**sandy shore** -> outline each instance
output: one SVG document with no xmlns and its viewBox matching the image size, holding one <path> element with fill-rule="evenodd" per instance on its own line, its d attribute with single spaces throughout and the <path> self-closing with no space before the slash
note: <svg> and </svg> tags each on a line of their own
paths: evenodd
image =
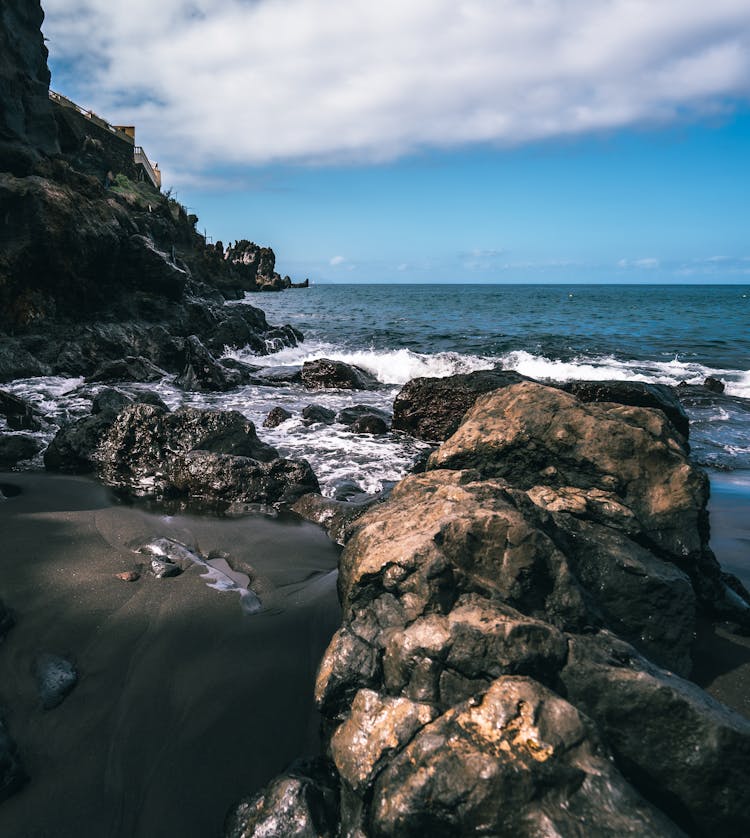
<svg viewBox="0 0 750 838">
<path fill-rule="evenodd" d="M 17 624 L 0 647 L 0 701 L 32 782 L 0 806 L 0 836 L 11 838 L 210 836 L 219 834 L 226 809 L 241 796 L 261 786 L 297 756 L 318 752 L 318 721 L 312 706 L 312 686 L 317 664 L 340 618 L 334 582 L 338 551 L 319 528 L 305 523 L 280 522 L 260 515 L 231 520 L 185 516 L 168 517 L 113 503 L 107 490 L 87 479 L 27 473 L 0 475 L 0 482 L 20 488 L 22 493 L 0 503 L 0 596 L 17 614 Z M 122 582 L 115 574 L 132 569 L 141 559 L 132 549 L 160 535 L 198 546 L 203 553 L 223 549 L 253 565 L 265 610 L 256 616 L 243 616 L 237 594 L 208 589 L 196 566 L 176 578 L 158 580 L 145 573 L 138 582 Z M 42 651 L 70 656 L 82 674 L 77 687 L 59 707 L 44 712 L 40 706 L 31 667 Z"/>
<path fill-rule="evenodd" d="M 750 472 L 713 472 L 711 476 L 711 498 L 709 506 L 711 525 L 711 545 L 723 568 L 734 574 L 750 589 Z M 750 637 L 739 636 L 721 626 L 704 625 L 699 628 L 694 654 L 695 664 L 693 678 L 718 699 L 750 718 Z"/>
<path fill-rule="evenodd" d="M 18 495 L 0 503 L 0 596 L 16 611 L 18 622 L 0 648 L 0 700 L 32 781 L 22 791 L 0 805 L 0 835 L 9 838 L 133 838 L 178 835 L 182 838 L 218 836 L 227 808 L 240 797 L 260 787 L 296 757 L 318 751 L 318 720 L 311 703 L 312 682 L 320 657 L 340 618 L 334 583 L 338 551 L 317 526 L 256 516 L 230 520 L 183 515 L 166 516 L 115 503 L 108 491 L 89 479 L 25 473 L 0 475 L 0 481 L 22 490 Z M 132 550 L 159 535 L 171 537 L 203 551 L 224 550 L 252 565 L 257 573 L 256 587 L 266 607 L 260 615 L 243 616 L 237 595 L 208 589 L 196 566 L 176 578 L 159 580 L 144 574 L 138 582 L 121 582 L 115 574 L 132 569 L 143 559 Z M 717 627 L 703 626 L 698 636 L 695 679 L 716 697 L 750 717 L 750 641 Z M 750 475 L 712 475 L 712 544 L 722 564 L 750 585 Z M 42 711 L 32 674 L 34 659 L 44 651 L 70 656 L 82 674 L 77 687 L 58 708 Z"/>
</svg>

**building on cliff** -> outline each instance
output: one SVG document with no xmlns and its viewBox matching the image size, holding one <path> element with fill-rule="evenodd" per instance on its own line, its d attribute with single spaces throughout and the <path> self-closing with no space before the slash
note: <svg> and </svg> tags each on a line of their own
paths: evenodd
<svg viewBox="0 0 750 838">
<path fill-rule="evenodd" d="M 142 147 L 135 144 L 135 126 L 118 126 L 112 125 L 92 111 L 83 108 L 65 96 L 50 89 L 49 94 L 58 128 L 58 133 L 61 149 L 65 153 L 79 153 L 94 145 L 99 153 L 96 156 L 99 161 L 104 160 L 108 168 L 115 172 L 121 172 L 132 179 L 142 181 L 147 180 L 157 189 L 161 189 L 161 174 L 157 164 L 152 164 Z M 97 165 L 101 167 L 101 161 Z"/>
</svg>

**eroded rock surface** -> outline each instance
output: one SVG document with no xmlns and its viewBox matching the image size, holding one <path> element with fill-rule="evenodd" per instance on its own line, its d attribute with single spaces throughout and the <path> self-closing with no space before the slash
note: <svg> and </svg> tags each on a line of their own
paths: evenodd
<svg viewBox="0 0 750 838">
<path fill-rule="evenodd" d="M 370 373 L 356 366 L 339 361 L 324 358 L 303 363 L 301 377 L 302 383 L 309 389 L 373 389 L 379 386 L 377 379 Z"/>
<path fill-rule="evenodd" d="M 555 835 L 741 835 L 750 830 L 750 725 L 682 677 L 689 675 L 696 614 L 745 616 L 750 597 L 740 585 L 729 595 L 707 541 L 707 479 L 688 462 L 685 440 L 662 409 L 584 401 L 557 389 L 523 381 L 480 396 L 454 434 L 430 458 L 427 472 L 401 480 L 387 501 L 371 508 L 358 519 L 340 561 L 339 590 L 344 617 L 320 664 L 315 699 L 326 721 L 327 751 L 338 774 L 340 834 L 352 836 Z M 243 835 L 263 836 L 262 828 L 249 827 Z"/>
</svg>

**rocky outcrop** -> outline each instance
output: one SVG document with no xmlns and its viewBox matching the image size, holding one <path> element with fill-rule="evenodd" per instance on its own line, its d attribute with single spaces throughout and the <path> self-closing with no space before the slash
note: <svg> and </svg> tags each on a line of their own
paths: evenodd
<svg viewBox="0 0 750 838">
<path fill-rule="evenodd" d="M 393 429 L 403 431 L 418 438 L 430 441 L 443 441 L 454 433 L 466 412 L 480 395 L 524 380 L 523 376 L 513 371 L 495 370 L 484 370 L 472 373 L 454 375 L 443 378 L 416 378 L 408 382 L 395 398 L 393 409 Z"/>
<path fill-rule="evenodd" d="M 53 154 L 59 152 L 56 127 L 48 94 L 50 75 L 46 62 L 47 52 L 40 29 L 44 16 L 39 0 L 5 0 L 0 9 L 0 129 L 0 170 L 26 174 L 41 154 Z"/>
<path fill-rule="evenodd" d="M 372 389 L 377 388 L 379 384 L 375 376 L 360 368 L 343 362 L 323 358 L 313 361 L 305 362 L 302 367 L 301 378 L 303 385 L 309 389 Z"/>
<path fill-rule="evenodd" d="M 107 484 L 130 493 L 170 497 L 184 496 L 221 504 L 235 502 L 270 504 L 292 503 L 303 494 L 320 491 L 317 479 L 306 461 L 280 459 L 277 450 L 258 439 L 253 423 L 234 411 L 214 411 L 186 408 L 170 413 L 158 405 L 138 403 L 127 405 L 116 413 L 118 400 L 114 398 L 112 408 L 84 418 L 59 432 L 45 453 L 45 466 L 51 470 L 77 473 L 95 471 Z"/>
<path fill-rule="evenodd" d="M 21 761 L 16 744 L 9 734 L 6 723 L 0 710 L 0 803 L 18 791 L 27 781 L 28 777 Z"/>
<path fill-rule="evenodd" d="M 612 835 L 745 834 L 750 828 L 750 723 L 715 702 L 678 674 L 689 675 L 696 612 L 744 619 L 750 596 L 740 585 L 730 596 L 707 544 L 706 478 L 688 462 L 685 441 L 661 409 L 582 401 L 560 390 L 525 381 L 479 397 L 454 435 L 431 456 L 426 473 L 403 479 L 386 502 L 360 516 L 340 560 L 339 587 L 344 623 L 332 639 L 318 672 L 315 700 L 326 721 L 327 751 L 340 780 L 340 834 L 368 836 L 580 834 Z M 251 825 L 243 835 L 264 834 Z"/>
<path fill-rule="evenodd" d="M 631 406 L 661 409 L 679 432 L 687 439 L 689 432 L 689 420 L 674 388 L 665 385 L 628 381 L 573 381 L 561 385 L 561 389 L 571 393 L 584 402 L 610 402 Z"/>
<path fill-rule="evenodd" d="M 32 459 L 39 453 L 42 447 L 42 443 L 34 437 L 26 434 L 4 434 L 0 432 L 0 470 L 15 467 L 18 463 Z"/>
</svg>

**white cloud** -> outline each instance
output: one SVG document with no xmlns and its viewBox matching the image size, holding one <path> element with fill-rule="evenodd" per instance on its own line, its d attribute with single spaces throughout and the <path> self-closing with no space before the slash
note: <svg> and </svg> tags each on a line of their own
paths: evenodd
<svg viewBox="0 0 750 838">
<path fill-rule="evenodd" d="M 660 260 L 652 257 L 645 257 L 647 258 L 631 259 L 620 259 L 617 264 L 617 267 L 621 269 L 631 269 L 652 270 L 660 267 Z"/>
<path fill-rule="evenodd" d="M 346 263 L 346 257 L 338 255 L 331 258 L 329 264 L 335 267 Z"/>
<path fill-rule="evenodd" d="M 725 108 L 729 99 L 750 94 L 750 4 L 745 0 L 711 0 L 710 4 L 680 0 L 399 0 L 348 0 L 131 0 L 126 4 L 103 0 L 45 0 L 45 31 L 56 67 L 68 67 L 88 105 L 116 122 L 134 122 L 150 153 L 168 166 L 195 170 L 217 164 L 267 164 L 274 161 L 327 162 L 388 160 L 426 147 L 450 148 L 469 143 L 509 144 L 646 123 L 657 123 Z"/>
</svg>

